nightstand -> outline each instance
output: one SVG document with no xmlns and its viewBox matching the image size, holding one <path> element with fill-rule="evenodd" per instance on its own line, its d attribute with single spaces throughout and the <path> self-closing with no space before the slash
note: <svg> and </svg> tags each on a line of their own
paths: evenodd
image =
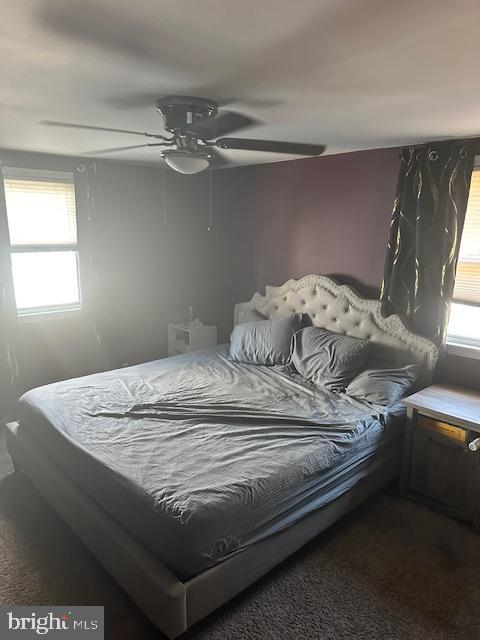
<svg viewBox="0 0 480 640">
<path fill-rule="evenodd" d="M 168 325 L 168 355 L 171 356 L 203 349 L 217 344 L 217 327 L 206 325 L 198 321 L 185 323 Z"/>
<path fill-rule="evenodd" d="M 400 481 L 400 493 L 447 514 L 471 522 L 476 531 L 480 533 L 480 393 L 463 388 L 440 385 L 432 385 L 403 400 L 407 407 L 407 418 Z"/>
</svg>

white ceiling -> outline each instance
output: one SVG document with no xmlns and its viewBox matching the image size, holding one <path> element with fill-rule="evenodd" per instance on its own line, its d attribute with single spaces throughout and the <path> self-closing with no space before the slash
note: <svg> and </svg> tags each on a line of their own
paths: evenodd
<svg viewBox="0 0 480 640">
<path fill-rule="evenodd" d="M 479 0 L 60 0 L 11 0 L 0 7 L 0 147 L 75 155 L 95 155 L 94 150 L 143 142 L 131 135 L 47 127 L 39 121 L 54 120 L 147 131 L 161 132 L 161 120 L 153 105 L 156 96 L 177 93 L 232 100 L 228 108 L 249 114 L 265 123 L 237 136 L 328 144 L 327 153 L 392 146 L 440 138 L 475 136 L 480 133 L 480 66 L 478 62 Z M 141 162 L 162 162 L 154 148 L 117 153 L 108 157 Z M 252 152 L 228 152 L 240 164 L 292 158 Z"/>
</svg>

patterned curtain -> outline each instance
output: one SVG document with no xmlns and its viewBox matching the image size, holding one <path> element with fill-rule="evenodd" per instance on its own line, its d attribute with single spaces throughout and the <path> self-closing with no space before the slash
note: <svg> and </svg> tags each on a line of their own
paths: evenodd
<svg viewBox="0 0 480 640">
<path fill-rule="evenodd" d="M 432 339 L 440 346 L 444 340 L 448 319 L 449 305 L 453 292 L 457 260 L 467 204 L 474 157 L 473 149 L 467 144 L 455 142 L 446 142 L 403 150 L 401 157 L 401 167 L 393 209 L 381 296 L 385 316 L 396 312 L 404 317 L 415 331 Z"/>
</svg>

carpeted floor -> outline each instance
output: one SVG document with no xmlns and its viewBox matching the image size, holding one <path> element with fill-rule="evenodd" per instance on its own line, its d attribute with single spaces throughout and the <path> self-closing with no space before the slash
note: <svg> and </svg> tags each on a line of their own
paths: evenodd
<svg viewBox="0 0 480 640">
<path fill-rule="evenodd" d="M 395 497 L 394 492 L 385 492 L 372 499 L 315 540 L 252 587 L 185 635 L 185 640 L 404 640 L 473 640 L 480 637 L 480 539 L 462 524 Z M 106 638 L 114 640 L 147 640 L 163 638 L 115 583 L 21 474 L 14 474 L 0 436 L 0 604 L 88 604 L 105 606 Z"/>
</svg>

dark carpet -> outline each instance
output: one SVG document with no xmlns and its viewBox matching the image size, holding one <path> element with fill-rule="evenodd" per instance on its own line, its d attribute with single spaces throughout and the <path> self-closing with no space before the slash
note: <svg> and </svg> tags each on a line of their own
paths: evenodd
<svg viewBox="0 0 480 640">
<path fill-rule="evenodd" d="M 480 538 L 470 532 L 467 526 L 411 503 L 397 499 L 393 491 L 386 491 L 370 500 L 292 557 L 255 585 L 183 636 L 184 640 L 298 640 L 311 639 L 334 640 L 473 640 L 480 637 Z M 50 508 L 23 475 L 14 473 L 0 437 L 0 604 L 105 605 L 106 638 L 119 640 L 163 638 Z"/>
</svg>

